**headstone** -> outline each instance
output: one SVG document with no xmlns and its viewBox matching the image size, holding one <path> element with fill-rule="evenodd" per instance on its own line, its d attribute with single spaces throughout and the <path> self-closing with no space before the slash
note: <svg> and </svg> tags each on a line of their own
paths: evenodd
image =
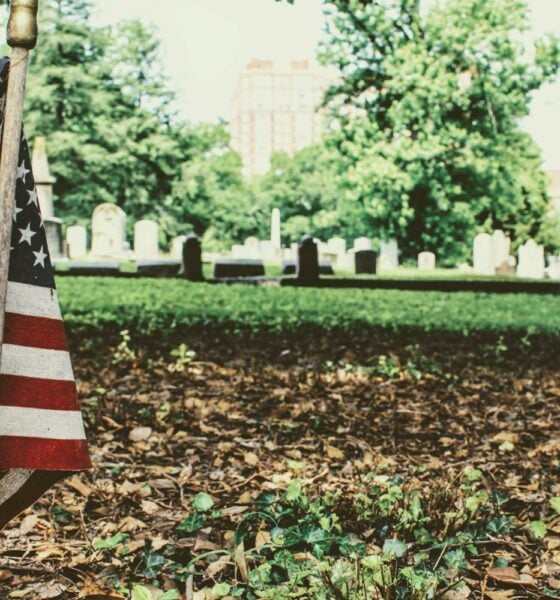
<svg viewBox="0 0 560 600">
<path fill-rule="evenodd" d="M 214 278 L 236 278 L 261 277 L 265 275 L 265 269 L 264 264 L 261 260 L 245 259 L 240 259 L 236 260 L 230 259 L 224 259 L 220 258 L 214 262 Z"/>
<path fill-rule="evenodd" d="M 356 251 L 367 250 L 372 250 L 372 244 L 369 238 L 364 237 L 360 237 L 354 240 L 354 250 Z"/>
<path fill-rule="evenodd" d="M 246 258 L 246 248 L 244 245 L 238 244 L 234 244 L 231 248 L 231 257 L 234 259 L 242 259 Z"/>
<path fill-rule="evenodd" d="M 247 259 L 260 260 L 259 240 L 255 237 L 250 237 L 245 240 L 246 257 Z"/>
<path fill-rule="evenodd" d="M 544 250 L 543 246 L 538 245 L 534 240 L 530 239 L 526 243 L 519 247 L 519 257 L 517 269 L 517 276 L 525 278 L 540 279 L 544 277 L 545 271 L 545 267 Z"/>
<path fill-rule="evenodd" d="M 421 252 L 418 256 L 418 270 L 423 271 L 431 271 L 435 270 L 436 264 L 436 255 L 432 252 Z"/>
<path fill-rule="evenodd" d="M 550 279 L 556 280 L 560 280 L 560 256 L 549 256 L 548 261 L 547 274 Z"/>
<path fill-rule="evenodd" d="M 43 137 L 37 137 L 34 142 L 33 146 L 32 161 L 32 167 L 39 204 L 43 220 L 49 219 L 54 217 L 53 197 L 53 187 L 55 180 L 51 177 L 46 148 L 46 139 Z M 52 252 L 50 245 L 48 249 Z"/>
<path fill-rule="evenodd" d="M 506 236 L 502 230 L 495 230 L 492 235 L 492 244 L 494 263 L 495 268 L 497 269 L 506 263 L 507 267 L 510 254 L 511 241 L 509 237 Z"/>
<path fill-rule="evenodd" d="M 259 257 L 263 262 L 268 263 L 273 263 L 278 262 L 279 254 L 279 248 L 276 248 L 271 241 L 267 240 L 261 240 L 258 245 Z"/>
<path fill-rule="evenodd" d="M 394 270 L 398 268 L 399 264 L 399 253 L 397 240 L 391 239 L 387 241 L 381 242 L 379 262 L 380 262 L 380 267 L 386 270 Z"/>
<path fill-rule="evenodd" d="M 200 239 L 194 233 L 187 236 L 183 245 L 182 254 L 183 259 L 182 268 L 182 274 L 185 279 L 196 282 L 204 281 L 202 262 L 202 251 Z"/>
<path fill-rule="evenodd" d="M 377 256 L 376 252 L 370 249 L 371 250 L 361 250 L 355 251 L 354 255 L 355 267 L 355 274 L 365 274 L 374 275 L 376 274 L 377 260 Z"/>
<path fill-rule="evenodd" d="M 173 258 L 177 259 L 181 259 L 183 254 L 183 246 L 188 236 L 183 235 L 179 236 L 173 238 L 171 242 L 171 248 L 170 253 Z"/>
<path fill-rule="evenodd" d="M 54 217 L 53 217 L 43 219 L 48 246 L 50 255 L 52 259 L 62 258 L 64 254 L 62 231 L 62 220 Z"/>
<path fill-rule="evenodd" d="M 106 257 L 119 257 L 125 252 L 126 233 L 126 215 L 122 209 L 116 205 L 111 203 L 103 203 L 95 208 L 92 217 L 92 246 L 91 253 L 93 256 Z"/>
<path fill-rule="evenodd" d="M 332 254 L 339 256 L 343 256 L 346 252 L 346 240 L 339 237 L 331 238 L 327 241 L 327 251 Z"/>
<path fill-rule="evenodd" d="M 146 219 L 135 222 L 134 231 L 134 252 L 135 258 L 142 260 L 148 260 L 157 258 L 159 254 L 159 228 L 157 222 Z"/>
<path fill-rule="evenodd" d="M 66 233 L 66 240 L 68 247 L 68 252 L 70 259 L 81 258 L 85 257 L 87 254 L 87 230 L 85 226 L 79 225 L 75 225 L 67 228 Z"/>
<path fill-rule="evenodd" d="M 460 273 L 465 274 L 472 274 L 473 270 L 472 266 L 465 262 L 458 264 L 458 269 Z"/>
<path fill-rule="evenodd" d="M 278 251 L 281 247 L 281 214 L 279 208 L 273 208 L 271 218 L 271 235 L 270 240 L 273 247 Z"/>
<path fill-rule="evenodd" d="M 295 275 L 297 271 L 297 260 L 290 259 L 288 260 L 284 260 L 281 267 L 281 275 Z M 323 261 L 319 261 L 319 275 L 331 276 L 335 275 L 335 273 L 331 263 Z"/>
<path fill-rule="evenodd" d="M 301 238 L 298 247 L 297 278 L 306 283 L 313 283 L 319 280 L 319 261 L 317 244 L 311 236 L 307 235 Z"/>
<path fill-rule="evenodd" d="M 493 241 L 492 236 L 487 233 L 480 233 L 475 236 L 473 244 L 473 272 L 478 275 L 495 275 L 495 264 L 493 252 Z"/>
</svg>

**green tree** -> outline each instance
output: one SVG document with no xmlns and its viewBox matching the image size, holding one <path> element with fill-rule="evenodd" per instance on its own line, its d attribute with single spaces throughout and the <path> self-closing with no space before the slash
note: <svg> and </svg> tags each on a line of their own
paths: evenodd
<svg viewBox="0 0 560 600">
<path fill-rule="evenodd" d="M 538 41 L 530 52 L 527 47 L 528 7 L 522 0 L 443 0 L 434 4 L 415 0 L 332 0 L 328 14 L 328 42 L 322 50 L 323 60 L 340 68 L 342 80 L 330 89 L 327 102 L 337 114 L 339 129 L 332 142 L 339 151 L 347 169 L 344 218 L 355 230 L 368 235 L 397 236 L 406 257 L 428 249 L 451 262 L 464 258 L 476 231 L 494 227 L 506 230 L 516 240 L 532 235 L 547 243 L 547 187 L 539 151 L 531 137 L 520 129 L 520 119 L 528 114 L 532 93 L 558 73 L 560 54 L 557 39 L 547 38 Z"/>
<path fill-rule="evenodd" d="M 179 178 L 182 164 L 193 154 L 196 145 L 186 125 L 175 119 L 171 106 L 173 95 L 167 88 L 159 55 L 159 44 L 152 31 L 136 21 L 122 23 L 113 29 L 94 27 L 90 22 L 91 1 L 87 0 L 51 0 L 41 5 L 41 34 L 37 49 L 33 52 L 26 101 L 26 131 L 30 140 L 39 135 L 47 137 L 51 166 L 55 179 L 55 208 L 60 216 L 87 223 L 95 206 L 103 201 L 115 202 L 134 218 L 161 216 L 165 198 L 171 193 L 174 180 Z"/>
<path fill-rule="evenodd" d="M 262 177 L 258 185 L 260 201 L 269 215 L 272 208 L 277 207 L 281 210 L 283 223 L 284 243 L 297 241 L 303 234 L 311 234 L 324 239 L 345 232 L 350 235 L 349 228 L 341 221 L 340 212 L 342 204 L 339 167 L 340 162 L 337 153 L 323 144 L 317 144 L 303 149 L 291 157 L 284 153 L 278 153 L 272 157 L 270 171 Z"/>
<path fill-rule="evenodd" d="M 262 216 L 262 211 L 256 203 L 253 189 L 243 177 L 241 157 L 229 147 L 230 139 L 224 124 L 201 124 L 190 128 L 190 136 L 194 144 L 194 151 L 189 160 L 183 163 L 181 170 L 181 177 L 174 182 L 172 193 L 166 200 L 164 208 L 177 224 L 188 224 L 191 229 L 200 236 L 206 235 L 206 240 L 213 246 L 223 247 L 257 233 L 258 224 Z"/>
</svg>

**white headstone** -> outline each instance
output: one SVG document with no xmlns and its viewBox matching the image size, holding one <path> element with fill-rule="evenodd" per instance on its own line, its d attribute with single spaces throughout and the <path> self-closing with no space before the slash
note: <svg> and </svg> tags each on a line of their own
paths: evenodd
<svg viewBox="0 0 560 600">
<path fill-rule="evenodd" d="M 506 264 L 507 266 L 510 253 L 511 240 L 500 230 L 495 230 L 492 235 L 492 242 L 494 262 L 495 268 L 498 268 Z"/>
<path fill-rule="evenodd" d="M 380 265 L 383 269 L 392 270 L 397 269 L 399 265 L 399 261 L 398 257 L 399 253 L 397 240 L 393 239 L 381 243 L 380 250 Z"/>
<path fill-rule="evenodd" d="M 245 246 L 246 254 L 245 258 L 250 259 L 258 260 L 261 258 L 260 253 L 259 246 L 259 242 L 258 238 L 254 237 L 250 237 L 245 240 Z"/>
<path fill-rule="evenodd" d="M 279 249 L 275 247 L 271 240 L 260 240 L 258 246 L 259 254 L 259 258 L 264 262 L 273 263 L 279 261 Z"/>
<path fill-rule="evenodd" d="M 183 235 L 182 236 L 178 236 L 172 239 L 171 245 L 171 249 L 170 253 L 172 258 L 177 259 L 182 259 L 183 253 L 183 246 L 187 236 Z"/>
<path fill-rule="evenodd" d="M 549 256 L 548 259 L 549 265 L 547 268 L 547 274 L 550 279 L 559 280 L 560 278 L 560 256 Z"/>
<path fill-rule="evenodd" d="M 281 248 L 281 214 L 279 208 L 273 208 L 271 218 L 271 236 L 270 240 L 272 243 L 274 248 L 279 249 Z"/>
<path fill-rule="evenodd" d="M 369 238 L 364 237 L 360 237 L 354 240 L 354 250 L 357 251 L 368 250 L 372 250 L 372 244 Z"/>
<path fill-rule="evenodd" d="M 135 223 L 134 232 L 134 254 L 137 259 L 144 259 L 148 260 L 157 258 L 159 253 L 159 228 L 157 222 L 145 219 L 147 220 L 141 220 Z"/>
<path fill-rule="evenodd" d="M 478 275 L 495 275 L 495 265 L 493 249 L 493 241 L 492 236 L 487 233 L 480 233 L 475 236 L 473 244 L 473 272 Z"/>
<path fill-rule="evenodd" d="M 525 278 L 540 279 L 544 277 L 545 273 L 545 265 L 544 250 L 543 246 L 538 245 L 534 240 L 530 239 L 526 243 L 519 247 L 519 258 L 517 268 L 517 276 Z"/>
<path fill-rule="evenodd" d="M 418 256 L 418 269 L 421 271 L 431 271 L 435 270 L 436 264 L 436 255 L 432 252 L 421 252 Z"/>
<path fill-rule="evenodd" d="M 231 248 L 231 257 L 234 259 L 245 259 L 247 253 L 246 248 L 244 245 L 238 244 L 234 244 Z"/>
<path fill-rule="evenodd" d="M 330 238 L 327 242 L 327 248 L 329 253 L 338 255 L 339 256 L 346 254 L 346 240 L 342 238 L 338 237 L 333 237 L 335 238 Z"/>
<path fill-rule="evenodd" d="M 67 227 L 66 235 L 66 239 L 68 246 L 68 254 L 71 259 L 85 257 L 87 254 L 87 230 L 85 226 L 79 225 L 75 225 Z"/>
<path fill-rule="evenodd" d="M 93 256 L 106 257 L 120 257 L 125 250 L 126 234 L 126 215 L 122 209 L 116 205 L 111 203 L 104 203 L 95 207 L 92 217 L 92 244 L 91 253 Z"/>
</svg>

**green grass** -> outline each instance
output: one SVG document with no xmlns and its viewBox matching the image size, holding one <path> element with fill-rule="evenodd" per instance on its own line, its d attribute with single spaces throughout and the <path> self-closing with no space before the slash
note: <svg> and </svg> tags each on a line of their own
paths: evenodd
<svg viewBox="0 0 560 600">
<path fill-rule="evenodd" d="M 466 292 L 449 293 L 382 290 L 288 288 L 194 284 L 172 279 L 120 279 L 97 277 L 60 277 L 57 282 L 65 320 L 73 332 L 88 329 L 117 331 L 124 329 L 148 335 L 158 332 L 174 333 L 197 327 L 219 327 L 230 332 L 240 330 L 287 332 L 303 326 L 317 326 L 327 330 L 419 329 L 425 331 L 471 332 L 480 331 L 560 334 L 560 298 L 550 295 L 510 294 L 494 295 Z"/>
</svg>

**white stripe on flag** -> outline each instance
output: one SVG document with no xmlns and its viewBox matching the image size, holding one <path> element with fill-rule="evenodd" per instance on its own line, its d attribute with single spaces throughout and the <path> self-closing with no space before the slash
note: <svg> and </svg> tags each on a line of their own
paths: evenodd
<svg viewBox="0 0 560 600">
<path fill-rule="evenodd" d="M 85 433 L 83 425 L 81 411 L 64 411 L 40 409 L 22 407 L 0 406 L 0 436 L 13 436 L 43 439 L 74 440 L 80 440 L 85 439 Z"/>
<path fill-rule="evenodd" d="M 69 353 L 64 351 L 27 347 L 9 344 L 4 344 L 2 349 L 0 369 L 1 374 L 52 380 L 61 380 L 72 381 L 74 380 L 72 367 Z"/>
<path fill-rule="evenodd" d="M 56 290 L 49 288 L 14 282 L 9 281 L 7 286 L 6 303 L 6 312 L 14 313 L 24 315 L 56 319 L 61 321 L 61 315 Z"/>
</svg>

